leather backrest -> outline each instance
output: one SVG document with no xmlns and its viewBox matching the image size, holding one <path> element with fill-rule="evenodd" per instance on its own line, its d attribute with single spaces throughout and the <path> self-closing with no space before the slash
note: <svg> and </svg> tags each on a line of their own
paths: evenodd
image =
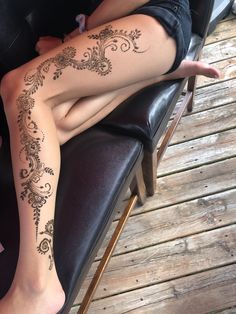
<svg viewBox="0 0 236 314">
<path fill-rule="evenodd" d="M 0 27 L 0 78 L 6 72 L 26 62 L 36 56 L 35 48 L 35 44 L 39 36 L 50 35 L 61 36 L 76 27 L 76 23 L 74 19 L 75 15 L 82 12 L 88 13 L 88 1 L 84 0 L 61 0 L 53 1 L 43 0 L 39 1 L 33 0 L 0 0 L 0 10 L 1 14 Z"/>
<path fill-rule="evenodd" d="M 24 63 L 36 55 L 34 48 L 37 38 L 41 36 L 49 34 L 59 36 L 77 26 L 74 21 L 74 16 L 81 11 L 89 14 L 91 10 L 95 8 L 99 2 L 98 0 L 61 0 L 53 1 L 43 0 L 39 1 L 33 0 L 0 0 L 0 10 L 1 14 L 0 29 L 0 75 Z M 205 36 L 207 27 L 212 11 L 214 0 L 190 0 L 193 23 L 193 32 L 203 37 Z"/>
<path fill-rule="evenodd" d="M 38 55 L 35 50 L 35 45 L 38 38 L 40 36 L 51 34 L 51 35 L 60 36 L 76 27 L 74 20 L 74 16 L 78 13 L 82 12 L 86 12 L 87 6 L 89 0 L 58 0 L 54 1 L 42 0 L 0 0 L 0 12 L 1 16 L 0 23 L 0 80 L 5 73 L 25 63 Z M 8 129 L 0 97 L 0 134 L 7 138 L 8 133 Z"/>
<path fill-rule="evenodd" d="M 189 0 L 190 4 L 192 18 L 193 32 L 197 34 L 203 38 L 206 36 L 208 28 L 209 23 L 213 9 L 214 4 L 214 0 Z"/>
</svg>

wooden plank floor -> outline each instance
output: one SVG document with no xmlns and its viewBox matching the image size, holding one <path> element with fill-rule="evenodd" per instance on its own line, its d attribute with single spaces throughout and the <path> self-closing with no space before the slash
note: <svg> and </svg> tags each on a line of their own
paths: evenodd
<svg viewBox="0 0 236 314">
<path fill-rule="evenodd" d="M 132 313 L 189 314 L 215 313 L 228 314 L 236 313 L 236 18 L 232 15 L 219 23 L 213 34 L 208 38 L 201 58 L 221 69 L 223 77 L 217 81 L 201 77 L 198 81 L 198 88 L 193 112 L 183 117 L 157 173 L 157 190 L 154 196 L 148 199 L 144 206 L 135 208 L 100 284 L 88 314 L 106 313 L 111 314 Z M 80 301 L 89 283 L 104 249 L 104 243 L 93 265 L 70 314 L 77 313 Z M 107 240 L 118 222 L 114 221 L 108 233 Z"/>
</svg>

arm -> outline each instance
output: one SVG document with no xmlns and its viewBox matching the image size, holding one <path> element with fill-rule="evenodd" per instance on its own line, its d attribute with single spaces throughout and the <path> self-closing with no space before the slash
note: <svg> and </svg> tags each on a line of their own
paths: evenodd
<svg viewBox="0 0 236 314">
<path fill-rule="evenodd" d="M 89 30 L 95 28 L 95 27 L 127 15 L 144 4 L 149 2 L 149 0 L 103 0 L 101 4 L 97 8 L 87 19 L 86 25 L 86 29 Z M 36 50 L 40 55 L 60 45 L 63 41 L 59 38 L 49 36 L 45 36 L 40 38 L 36 45 Z M 80 30 L 77 28 L 68 34 L 64 37 L 64 41 L 67 41 L 76 36 L 80 35 Z"/>
<path fill-rule="evenodd" d="M 86 25 L 86 30 L 90 30 L 105 23 L 109 22 L 127 15 L 136 9 L 148 2 L 150 1 L 148 0 L 105 0 L 101 2 L 101 3 L 93 13 L 87 18 Z M 76 36 L 80 34 L 80 32 L 78 28 L 74 30 L 63 39 L 67 41 Z"/>
<path fill-rule="evenodd" d="M 122 17 L 125 16 L 141 6 L 150 1 L 148 0 L 104 0 L 97 8 L 88 19 L 87 22 L 87 29 L 89 30 L 95 27 L 111 21 Z"/>
</svg>

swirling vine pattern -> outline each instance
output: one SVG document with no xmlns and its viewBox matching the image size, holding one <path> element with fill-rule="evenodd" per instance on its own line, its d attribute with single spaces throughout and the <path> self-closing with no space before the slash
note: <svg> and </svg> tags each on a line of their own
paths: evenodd
<svg viewBox="0 0 236 314">
<path fill-rule="evenodd" d="M 51 184 L 49 183 L 42 184 L 41 179 L 46 174 L 53 176 L 54 172 L 52 168 L 47 166 L 40 159 L 41 145 L 44 140 L 44 134 L 38 127 L 37 123 L 32 120 L 32 111 L 35 105 L 35 99 L 32 97 L 43 84 L 46 75 L 53 63 L 55 69 L 53 75 L 54 80 L 58 79 L 62 74 L 63 70 L 67 67 L 72 67 L 78 70 L 87 70 L 95 72 L 100 76 L 104 76 L 108 74 L 112 71 L 112 63 L 106 56 L 107 49 L 114 51 L 119 50 L 124 53 L 131 49 L 136 53 L 141 53 L 136 41 L 141 35 L 141 31 L 135 30 L 129 32 L 122 30 L 115 30 L 109 25 L 102 30 L 97 34 L 89 35 L 88 39 L 96 40 L 96 44 L 91 48 L 87 48 L 83 55 L 83 59 L 79 60 L 74 59 L 77 50 L 73 47 L 67 47 L 63 49 L 61 53 L 44 61 L 37 67 L 35 72 L 26 74 L 24 80 L 26 87 L 17 98 L 17 107 L 19 111 L 17 123 L 18 123 L 20 134 L 20 142 L 22 146 L 20 153 L 20 159 L 24 161 L 28 166 L 20 170 L 20 177 L 23 181 L 21 185 L 23 189 L 19 195 L 22 200 L 26 199 L 33 209 L 33 217 L 36 228 L 36 239 L 37 239 L 40 220 L 40 213 L 41 209 L 53 192 Z M 50 247 L 51 240 L 45 239 L 41 243 L 38 249 L 40 253 L 47 252 Z"/>
<path fill-rule="evenodd" d="M 52 246 L 53 239 L 54 221 L 55 220 L 50 220 L 45 226 L 45 230 L 42 232 L 40 232 L 40 235 L 46 234 L 44 235 L 49 236 L 49 237 L 50 238 L 46 237 L 42 240 L 37 248 L 37 249 L 39 253 L 44 255 L 48 253 L 49 251 L 49 258 L 50 262 L 49 269 L 50 271 L 53 267 L 54 261 L 53 244 Z"/>
</svg>

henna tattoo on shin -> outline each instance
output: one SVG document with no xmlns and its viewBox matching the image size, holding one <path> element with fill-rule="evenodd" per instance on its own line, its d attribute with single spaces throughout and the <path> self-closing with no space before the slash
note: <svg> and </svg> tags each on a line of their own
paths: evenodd
<svg viewBox="0 0 236 314">
<path fill-rule="evenodd" d="M 52 64 L 55 68 L 53 75 L 54 80 L 58 79 L 62 74 L 63 70 L 68 67 L 71 67 L 78 70 L 87 70 L 95 72 L 101 76 L 108 75 L 112 70 L 112 63 L 106 56 L 107 48 L 114 52 L 119 50 L 124 53 L 130 50 L 136 53 L 142 53 L 137 45 L 136 40 L 141 36 L 141 32 L 137 29 L 129 32 L 122 30 L 113 30 L 111 25 L 107 26 L 97 34 L 88 35 L 88 39 L 96 40 L 96 44 L 91 48 L 87 48 L 87 51 L 83 53 L 83 57 L 80 61 L 75 59 L 76 51 L 75 47 L 66 47 L 54 57 L 47 59 L 38 66 L 33 74 L 26 74 L 24 80 L 26 87 L 17 98 L 17 107 L 19 111 L 18 120 L 18 125 L 20 133 L 20 142 L 22 146 L 20 154 L 20 158 L 25 160 L 28 166 L 20 170 L 20 179 L 24 181 L 21 185 L 23 189 L 20 194 L 20 198 L 27 201 L 33 208 L 33 217 L 36 229 L 36 239 L 37 239 L 40 220 L 40 213 L 42 208 L 46 203 L 48 198 L 52 195 L 53 191 L 50 181 L 42 185 L 42 178 L 46 174 L 54 177 L 54 172 L 52 168 L 45 165 L 41 159 L 40 154 L 44 140 L 44 135 L 32 117 L 32 112 L 35 105 L 35 100 L 32 96 L 36 93 L 39 88 L 43 86 L 45 76 L 49 71 Z M 37 249 L 41 254 L 45 254 L 49 251 L 51 252 L 49 256 L 51 270 L 53 263 L 52 240 L 45 237 L 41 242 Z M 45 230 L 39 234 L 46 234 L 52 238 L 53 219 L 45 226 Z"/>
<path fill-rule="evenodd" d="M 50 262 L 49 269 L 50 270 L 52 270 L 54 263 L 53 243 L 53 238 L 54 224 L 54 220 L 50 220 L 45 226 L 45 230 L 42 232 L 40 232 L 40 235 L 45 235 L 45 238 L 42 240 L 37 248 L 37 249 L 39 253 L 44 255 L 49 252 L 49 256 L 48 257 Z"/>
</svg>

